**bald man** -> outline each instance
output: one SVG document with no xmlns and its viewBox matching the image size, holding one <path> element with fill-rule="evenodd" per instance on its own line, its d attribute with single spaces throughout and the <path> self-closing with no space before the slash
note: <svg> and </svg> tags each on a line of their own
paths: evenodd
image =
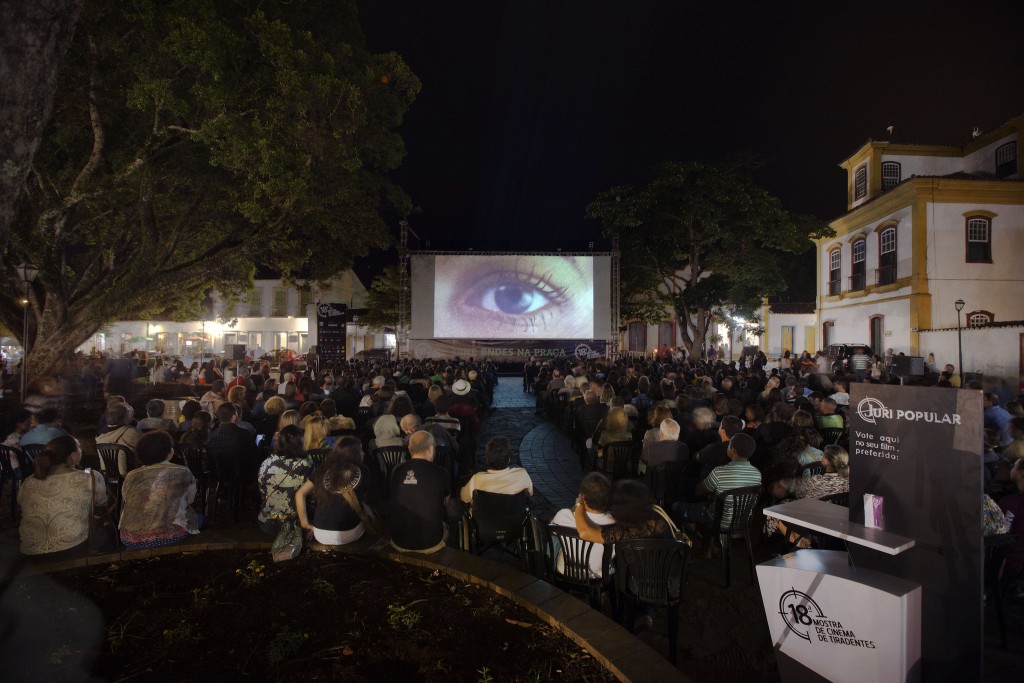
<svg viewBox="0 0 1024 683">
<path fill-rule="evenodd" d="M 447 500 L 451 493 L 449 472 L 434 463 L 435 440 L 432 434 L 426 431 L 415 431 L 408 438 L 408 449 L 412 458 L 394 469 L 390 480 L 391 518 L 391 546 L 401 552 L 434 553 L 444 548 L 447 532 L 445 521 Z"/>
</svg>

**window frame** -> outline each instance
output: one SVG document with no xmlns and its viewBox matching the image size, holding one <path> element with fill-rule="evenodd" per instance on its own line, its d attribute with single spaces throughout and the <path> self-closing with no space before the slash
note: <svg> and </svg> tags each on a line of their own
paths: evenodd
<svg viewBox="0 0 1024 683">
<path fill-rule="evenodd" d="M 976 215 L 965 215 L 965 225 L 964 229 L 965 241 L 965 263 L 992 263 L 992 216 Z M 971 223 L 976 221 L 985 224 L 987 240 L 983 241 L 971 239 Z M 971 244 L 984 244 L 984 253 L 981 258 L 971 258 Z"/>
<path fill-rule="evenodd" d="M 1018 173 L 1018 153 L 1016 141 L 1010 141 L 997 147 L 994 154 L 995 168 L 995 174 L 997 178 L 1005 178 Z M 1002 152 L 1012 150 L 1012 156 L 1001 162 L 999 159 Z"/>
<path fill-rule="evenodd" d="M 866 289 L 866 238 L 862 237 L 855 240 L 851 245 L 851 262 L 850 291 L 861 291 Z M 860 248 L 860 260 L 857 259 L 858 247 Z"/>
<path fill-rule="evenodd" d="M 887 223 L 878 228 L 878 267 L 876 271 L 876 284 L 881 286 L 894 284 L 897 279 L 898 247 L 897 223 Z M 886 236 L 890 233 L 892 234 L 891 249 L 885 250 Z"/>
<path fill-rule="evenodd" d="M 994 322 L 994 315 L 992 312 L 985 310 L 974 310 L 965 315 L 966 328 L 975 328 L 990 324 Z M 972 323 L 972 317 L 985 317 L 985 322 L 977 325 Z"/>
<path fill-rule="evenodd" d="M 841 245 L 837 245 L 828 251 L 829 266 L 828 273 L 827 290 L 829 296 L 835 296 L 841 293 L 841 277 L 842 270 Z"/>
<path fill-rule="evenodd" d="M 834 320 L 822 321 L 822 340 L 821 349 L 827 349 L 835 341 L 831 338 L 834 336 L 835 322 Z"/>
<path fill-rule="evenodd" d="M 869 326 L 868 335 L 869 343 L 872 347 L 873 351 L 877 353 L 879 349 L 884 348 L 885 326 L 885 316 L 882 314 L 874 314 L 869 317 L 868 322 Z M 879 331 L 877 340 L 875 339 L 874 330 L 876 321 L 878 321 Z"/>
<path fill-rule="evenodd" d="M 884 161 L 881 166 L 882 192 L 887 191 L 892 189 L 898 185 L 902 180 L 901 169 L 901 163 L 894 161 Z M 895 168 L 895 176 L 887 176 L 887 169 L 891 170 Z"/>
<path fill-rule="evenodd" d="M 627 350 L 633 352 L 646 352 L 647 336 L 647 325 L 642 322 L 629 322 L 627 325 Z M 634 348 L 634 329 L 641 331 L 636 336 L 640 343 L 640 349 Z"/>
<path fill-rule="evenodd" d="M 853 193 L 853 200 L 858 201 L 868 196 L 868 175 L 867 164 L 865 163 L 856 168 L 854 172 Z"/>
</svg>

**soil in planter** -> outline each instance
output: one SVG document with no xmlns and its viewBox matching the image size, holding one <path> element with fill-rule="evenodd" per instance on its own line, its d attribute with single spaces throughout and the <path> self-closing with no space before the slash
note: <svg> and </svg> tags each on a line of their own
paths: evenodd
<svg viewBox="0 0 1024 683">
<path fill-rule="evenodd" d="M 93 668 L 94 675 L 110 680 L 181 680 L 484 681 L 610 681 L 615 680 L 591 655 L 526 611 L 486 589 L 425 570 L 370 556 L 308 553 L 293 561 L 274 566 L 266 553 L 205 553 L 167 556 L 69 571 L 49 578 L 94 601 L 106 617 L 102 646 Z M 48 680 L 60 679 L 67 644 L 54 642 L 55 653 L 35 658 L 25 678 Z M 79 612 L 69 611 L 56 617 L 73 622 Z M 11 590 L 31 590 L 31 579 Z"/>
</svg>

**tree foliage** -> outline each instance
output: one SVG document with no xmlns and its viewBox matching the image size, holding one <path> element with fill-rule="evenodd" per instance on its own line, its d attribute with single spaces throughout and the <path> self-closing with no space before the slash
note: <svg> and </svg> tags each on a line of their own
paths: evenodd
<svg viewBox="0 0 1024 683">
<path fill-rule="evenodd" d="M 366 303 L 367 312 L 361 315 L 358 322 L 374 330 L 380 331 L 386 328 L 397 328 L 400 316 L 399 306 L 400 300 L 401 274 L 401 266 L 393 265 L 385 268 L 382 274 L 376 277 L 367 292 Z"/>
<path fill-rule="evenodd" d="M 213 286 L 230 296 L 249 289 L 257 265 L 269 268 L 287 280 L 324 281 L 351 265 L 353 258 L 390 241 L 382 210 L 404 217 L 411 203 L 386 177 L 402 160 L 405 148 L 396 130 L 419 89 L 419 81 L 397 54 L 367 55 L 353 1 L 88 0 L 62 70 L 52 116 L 29 179 L 24 206 L 3 263 L 11 292 L 22 288 L 13 266 L 26 259 L 41 269 L 29 295 L 33 309 L 31 369 L 44 372 L 111 320 L 144 318 L 188 305 Z M 21 311 L 14 297 L 0 297 L 0 320 L 20 330 Z"/>
<path fill-rule="evenodd" d="M 750 314 L 759 308 L 761 300 L 785 288 L 783 274 L 793 256 L 811 247 L 811 239 L 831 234 L 830 228 L 815 219 L 786 212 L 779 200 L 754 184 L 743 166 L 708 165 L 691 162 L 658 165 L 655 179 L 644 187 L 620 186 L 604 192 L 587 207 L 587 217 L 601 220 L 606 237 L 619 236 L 621 255 L 621 317 L 651 323 L 663 320 L 668 309 L 676 312 L 683 344 L 691 354 L 699 352 L 713 318 L 732 312 Z"/>
</svg>

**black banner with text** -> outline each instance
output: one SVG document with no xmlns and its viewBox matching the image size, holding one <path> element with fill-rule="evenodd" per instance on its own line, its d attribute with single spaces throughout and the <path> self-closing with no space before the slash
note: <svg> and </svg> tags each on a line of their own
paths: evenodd
<svg viewBox="0 0 1024 683">
<path fill-rule="evenodd" d="M 317 352 L 321 361 L 342 360 L 346 359 L 346 334 L 347 306 L 343 304 L 317 303 Z"/>
</svg>

